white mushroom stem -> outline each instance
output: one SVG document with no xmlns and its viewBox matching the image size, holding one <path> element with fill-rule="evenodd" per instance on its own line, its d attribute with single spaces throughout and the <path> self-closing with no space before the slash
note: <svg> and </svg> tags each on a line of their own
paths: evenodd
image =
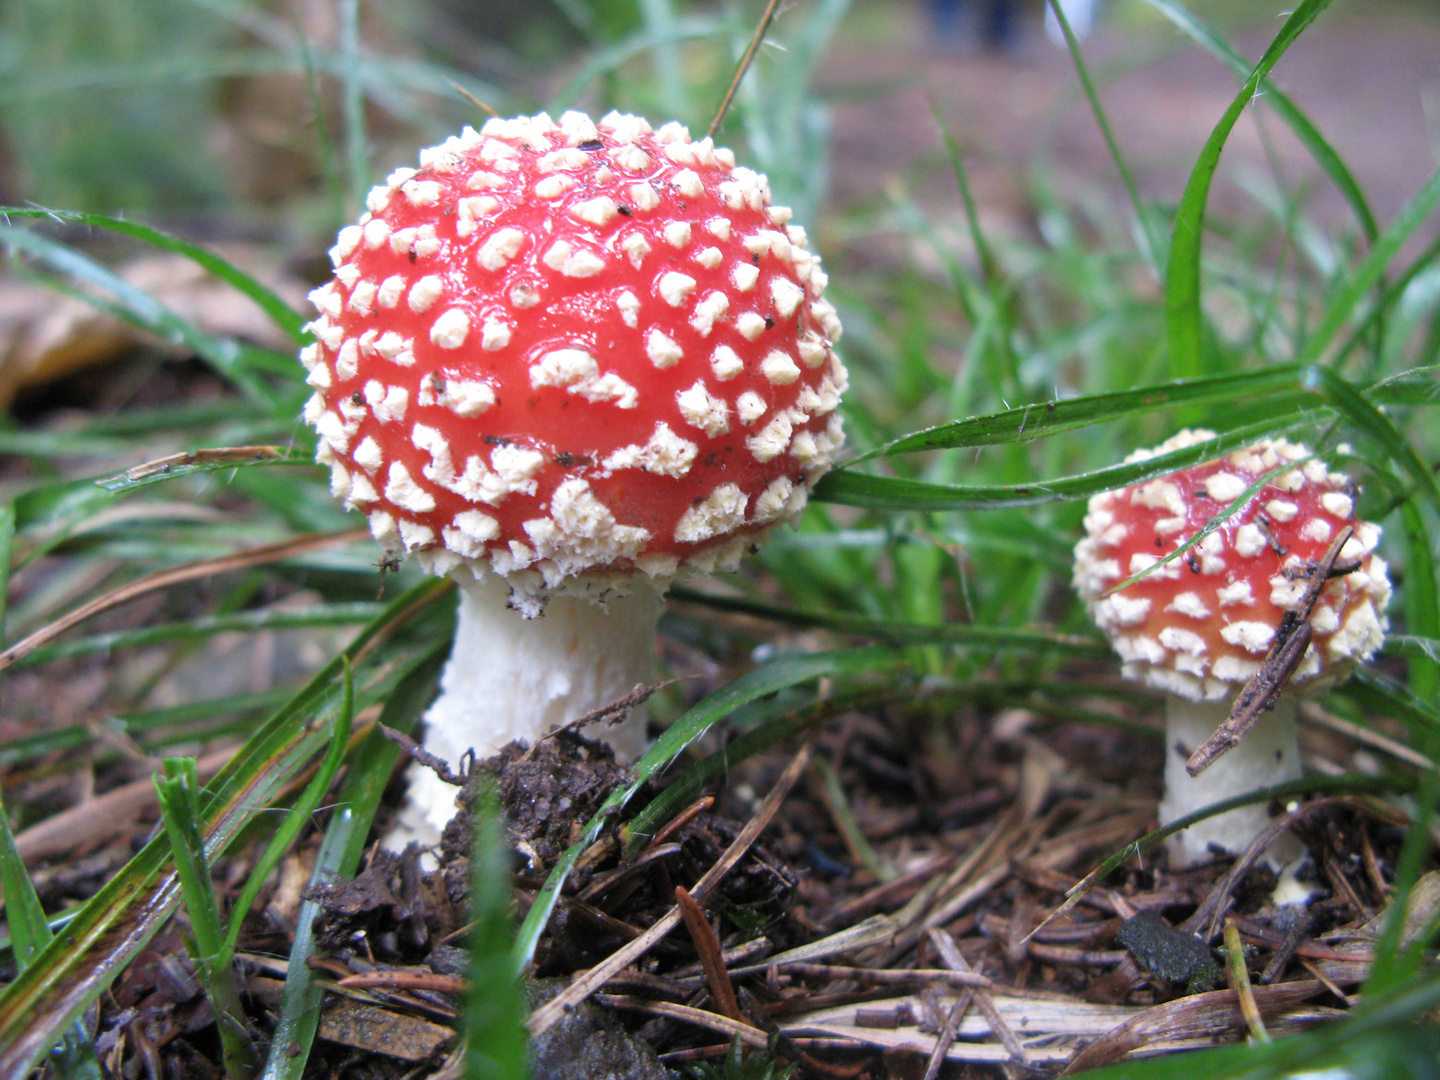
<svg viewBox="0 0 1440 1080">
<path fill-rule="evenodd" d="M 1237 744 L 1194 778 L 1186 770 L 1187 759 L 1228 717 L 1229 702 L 1194 701 L 1172 693 L 1167 695 L 1164 794 L 1158 811 L 1162 826 L 1222 801 L 1300 777 L 1302 773 L 1293 695 L 1281 695 L 1272 710 L 1261 717 Z M 1210 817 L 1171 836 L 1167 842 L 1172 866 L 1184 866 L 1213 857 L 1212 845 L 1235 855 L 1244 850 L 1272 821 L 1263 801 Z M 1265 858 L 1277 870 L 1301 854 L 1304 847 L 1288 832 L 1270 846 Z"/>
<path fill-rule="evenodd" d="M 468 751 L 481 761 L 516 739 L 531 743 L 553 728 L 621 699 L 641 684 L 654 682 L 656 626 L 663 607 L 662 592 L 639 580 L 625 596 L 607 595 L 602 602 L 582 596 L 552 595 L 539 618 L 527 618 L 508 606 L 509 586 L 499 575 L 487 574 L 479 580 L 458 572 L 459 600 L 455 641 L 441 679 L 441 692 L 425 715 L 424 749 L 457 768 Z M 416 763 L 409 768 L 407 801 L 384 846 L 397 850 L 413 839 L 432 846 L 455 811 L 456 787 L 439 779 L 433 771 Z M 637 706 L 619 725 L 590 728 L 588 734 L 610 743 L 620 761 L 633 761 L 645 750 L 645 709 Z"/>
</svg>

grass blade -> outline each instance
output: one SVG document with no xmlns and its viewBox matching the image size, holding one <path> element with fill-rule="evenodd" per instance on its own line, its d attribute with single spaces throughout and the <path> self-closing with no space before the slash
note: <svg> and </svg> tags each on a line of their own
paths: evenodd
<svg viewBox="0 0 1440 1080">
<path fill-rule="evenodd" d="M 195 967 L 209 997 L 222 1046 L 224 1069 L 229 1080 L 245 1080 L 253 1074 L 256 1064 L 255 1049 L 246 1027 L 231 955 L 224 947 L 219 912 L 199 826 L 198 775 L 195 758 L 169 758 L 164 763 L 164 775 L 154 777 L 161 814 L 177 870 L 181 892 L 193 937 Z"/>
<path fill-rule="evenodd" d="M 1269 71 L 1304 29 L 1325 9 L 1332 0 L 1302 0 L 1280 29 L 1240 91 L 1212 131 L 1191 172 L 1176 215 L 1165 274 L 1167 335 L 1170 347 L 1172 371 L 1179 377 L 1197 376 L 1203 371 L 1203 328 L 1201 298 L 1201 250 L 1209 191 L 1224 145 L 1244 110 L 1251 102 Z"/>
</svg>

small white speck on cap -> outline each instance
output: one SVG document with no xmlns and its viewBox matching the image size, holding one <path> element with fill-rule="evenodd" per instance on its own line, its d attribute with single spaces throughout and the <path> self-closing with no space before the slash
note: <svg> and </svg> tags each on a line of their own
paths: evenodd
<svg viewBox="0 0 1440 1080">
<path fill-rule="evenodd" d="M 496 519 L 478 510 L 467 510 L 456 515 L 452 525 L 441 529 L 446 548 L 465 558 L 474 559 L 482 557 L 486 543 L 499 535 L 499 524 Z"/>
<path fill-rule="evenodd" d="M 1211 612 L 1199 595 L 1191 590 L 1176 595 L 1164 610 L 1171 610 L 1193 619 L 1201 620 L 1209 618 Z"/>
<path fill-rule="evenodd" d="M 391 462 L 388 472 L 384 495 L 387 501 L 400 508 L 413 513 L 427 513 L 435 509 L 435 498 L 426 490 L 418 485 L 411 476 L 402 462 Z"/>
<path fill-rule="evenodd" d="M 401 190 L 410 204 L 417 207 L 432 206 L 438 204 L 443 189 L 440 183 L 432 180 L 417 180 L 411 179 L 401 185 Z"/>
<path fill-rule="evenodd" d="M 759 276 L 759 268 L 752 263 L 740 261 L 734 264 L 731 271 L 731 280 L 739 291 L 746 292 L 753 288 Z"/>
<path fill-rule="evenodd" d="M 573 204 L 569 209 L 570 216 L 592 225 L 603 226 L 615 218 L 618 213 L 618 204 L 608 196 L 601 196 Z"/>
<path fill-rule="evenodd" d="M 537 163 L 540 170 L 549 172 L 562 169 L 569 170 L 579 169 L 588 164 L 589 156 L 586 152 L 574 147 L 561 147 L 542 156 Z"/>
<path fill-rule="evenodd" d="M 364 224 L 362 228 L 364 246 L 369 250 L 376 250 L 387 243 L 391 231 L 388 222 L 381 218 L 373 218 Z"/>
<path fill-rule="evenodd" d="M 682 197 L 690 199 L 699 199 L 704 193 L 704 184 L 699 175 L 691 169 L 684 169 L 674 175 L 670 182 L 672 186 Z"/>
<path fill-rule="evenodd" d="M 462 239 L 471 236 L 479 227 L 481 222 L 499 208 L 500 202 L 492 196 L 472 196 L 458 200 L 456 207 L 456 235 Z"/>
<path fill-rule="evenodd" d="M 336 243 L 330 250 L 328 254 L 334 267 L 338 268 L 340 264 L 352 254 L 362 241 L 363 235 L 363 230 L 361 226 L 352 224 L 341 229 L 337 235 Z"/>
<path fill-rule="evenodd" d="M 696 148 L 694 144 L 687 142 L 677 142 L 666 145 L 665 150 L 665 155 L 669 160 L 682 165 L 694 164 L 696 159 Z"/>
<path fill-rule="evenodd" d="M 1187 502 L 1178 484 L 1168 479 L 1157 479 L 1139 485 L 1131 491 L 1131 500 L 1133 504 L 1151 509 L 1167 511 L 1171 516 L 1180 516 L 1186 514 Z"/>
<path fill-rule="evenodd" d="M 425 524 L 402 518 L 397 521 L 402 544 L 407 552 L 428 547 L 435 542 L 435 532 L 431 527 Z"/>
<path fill-rule="evenodd" d="M 1135 625 L 1145 620 L 1152 606 L 1151 600 L 1144 597 L 1133 597 L 1123 593 L 1115 593 L 1097 602 L 1095 617 L 1098 625 L 1105 628 Z"/>
<path fill-rule="evenodd" d="M 1346 494 L 1336 491 L 1328 491 L 1321 494 L 1319 502 L 1325 510 L 1336 517 L 1343 519 L 1348 519 L 1352 516 L 1354 511 L 1353 500 Z"/>
<path fill-rule="evenodd" d="M 481 170 L 471 174 L 466 181 L 466 187 L 471 190 L 492 190 L 507 186 L 509 182 L 506 178 L 495 173 Z"/>
<path fill-rule="evenodd" d="M 705 230 L 721 241 L 728 240 L 731 234 L 732 224 L 729 218 L 722 216 L 716 216 L 707 220 L 704 224 Z"/>
<path fill-rule="evenodd" d="M 1190 630 L 1172 626 L 1162 627 L 1157 636 L 1161 644 L 1171 650 L 1193 656 L 1203 655 L 1207 650 L 1207 643 L 1203 637 Z"/>
<path fill-rule="evenodd" d="M 388 361 L 395 362 L 400 354 L 411 349 L 411 342 L 397 331 L 386 331 L 375 340 L 374 349 L 377 354 Z"/>
<path fill-rule="evenodd" d="M 745 391 L 736 399 L 736 408 L 737 414 L 743 425 L 751 425 L 760 419 L 765 413 L 768 407 L 762 397 L 754 391 Z"/>
<path fill-rule="evenodd" d="M 633 291 L 626 289 L 616 299 L 616 305 L 621 315 L 622 321 L 631 328 L 638 328 L 638 316 L 641 304 L 637 295 Z"/>
<path fill-rule="evenodd" d="M 566 191 L 575 185 L 576 181 L 572 176 L 562 173 L 553 173 L 539 179 L 533 186 L 532 191 L 536 198 L 549 201 L 556 199 L 563 195 Z"/>
<path fill-rule="evenodd" d="M 682 248 L 690 243 L 692 232 L 690 223 L 683 221 L 671 221 L 664 226 L 663 233 L 665 241 L 671 246 L 678 249 Z"/>
<path fill-rule="evenodd" d="M 744 524 L 747 498 L 737 484 L 725 483 L 710 492 L 700 503 L 689 508 L 682 516 L 675 529 L 674 540 L 683 543 L 700 543 L 733 531 Z"/>
<path fill-rule="evenodd" d="M 1268 651 L 1275 634 L 1275 628 L 1267 623 L 1249 620 L 1242 620 L 1224 626 L 1221 630 L 1221 638 L 1229 644 L 1241 648 L 1254 655 L 1263 655 Z"/>
<path fill-rule="evenodd" d="M 493 387 L 487 383 L 478 381 L 449 379 L 445 383 L 440 403 L 461 417 L 468 418 L 481 415 L 495 404 L 496 398 Z"/>
<path fill-rule="evenodd" d="M 372 214 L 380 214 L 388 205 L 392 190 L 389 186 L 382 184 L 373 187 L 367 192 L 365 202 L 366 210 Z"/>
<path fill-rule="evenodd" d="M 711 246 L 702 249 L 693 255 L 694 261 L 705 269 L 714 269 L 723 259 L 723 255 L 719 248 Z"/>
<path fill-rule="evenodd" d="M 354 312 L 362 316 L 372 313 L 377 291 L 377 286 L 373 281 L 361 280 L 356 283 L 347 300 L 347 307 Z"/>
<path fill-rule="evenodd" d="M 765 463 L 784 452 L 790 444 L 794 426 L 794 419 L 789 411 L 785 410 L 774 414 L 761 429 L 754 434 L 746 437 L 746 445 L 752 455 L 758 462 Z"/>
<path fill-rule="evenodd" d="M 759 337 L 766 329 L 766 321 L 763 316 L 755 312 L 743 312 L 736 318 L 735 323 L 737 330 L 748 340 L 752 341 Z"/>
<path fill-rule="evenodd" d="M 1327 544 L 1333 532 L 1329 522 L 1323 518 L 1316 517 L 1307 519 L 1301 528 L 1301 536 L 1305 539 Z"/>
<path fill-rule="evenodd" d="M 526 309 L 537 305 L 542 299 L 541 292 L 533 282 L 525 280 L 514 283 L 508 295 L 511 303 L 516 309 Z"/>
<path fill-rule="evenodd" d="M 545 455 L 531 447 L 512 445 L 499 445 L 491 451 L 491 465 L 509 493 L 520 494 L 534 494 L 537 488 L 536 476 L 546 463 Z"/>
<path fill-rule="evenodd" d="M 496 314 L 491 314 L 486 317 L 481 330 L 481 348 L 490 351 L 495 351 L 503 348 L 509 344 L 513 331 L 513 326 L 508 320 Z"/>
<path fill-rule="evenodd" d="M 364 398 L 372 413 L 379 422 L 384 423 L 403 421 L 408 409 L 409 391 L 403 386 L 386 386 L 376 380 L 370 380 L 364 387 Z"/>
<path fill-rule="evenodd" d="M 384 461 L 384 456 L 379 446 L 373 438 L 366 436 L 356 448 L 351 456 L 354 463 L 372 475 Z"/>
<path fill-rule="evenodd" d="M 482 268 L 493 271 L 504 268 L 519 252 L 525 240 L 525 234 L 518 228 L 508 227 L 497 230 L 486 238 L 479 247 L 476 258 L 478 263 Z"/>
<path fill-rule="evenodd" d="M 548 351 L 529 367 L 531 386 L 538 389 L 545 386 L 560 387 L 593 403 L 609 402 L 623 409 L 634 408 L 638 401 L 638 390 L 612 372 L 599 374 L 598 363 L 594 356 L 582 349 L 566 348 Z"/>
<path fill-rule="evenodd" d="M 1156 520 L 1153 526 L 1154 531 L 1157 535 L 1166 536 L 1184 531 L 1188 525 L 1188 519 L 1182 516 L 1161 518 Z"/>
<path fill-rule="evenodd" d="M 378 289 L 376 299 L 379 306 L 386 310 L 394 309 L 405 291 L 407 282 L 403 276 L 397 274 L 390 276 L 383 280 Z"/>
<path fill-rule="evenodd" d="M 465 342 L 470 330 L 470 320 L 468 315 L 463 309 L 450 308 L 437 317 L 430 330 L 430 340 L 439 348 L 448 350 L 459 349 Z"/>
<path fill-rule="evenodd" d="M 409 290 L 407 301 L 410 310 L 417 314 L 421 314 L 429 310 L 444 292 L 444 286 L 443 279 L 436 275 L 426 275 L 414 283 Z"/>
<path fill-rule="evenodd" d="M 543 263 L 567 277 L 584 278 L 595 276 L 605 269 L 604 257 L 587 247 L 578 246 L 566 240 L 555 240 L 542 257 Z"/>
<path fill-rule="evenodd" d="M 626 255 L 633 267 L 639 269 L 646 255 L 652 250 L 651 246 L 644 236 L 639 233 L 629 233 L 620 242 L 619 247 Z"/>
<path fill-rule="evenodd" d="M 689 424 L 704 431 L 709 436 L 714 437 L 725 433 L 729 428 L 729 409 L 725 400 L 710 394 L 702 378 L 698 379 L 693 385 L 676 393 L 676 401 L 682 416 Z"/>
<path fill-rule="evenodd" d="M 628 172 L 639 173 L 647 171 L 651 163 L 651 155 L 639 146 L 631 144 L 617 148 L 610 158 L 616 166 Z"/>
<path fill-rule="evenodd" d="M 797 342 L 797 349 L 802 363 L 808 368 L 814 369 L 820 367 L 824 363 L 829 350 L 826 342 L 812 331 L 807 330 L 799 338 Z"/>
<path fill-rule="evenodd" d="M 1247 522 L 1236 530 L 1233 543 L 1234 551 L 1242 558 L 1251 558 L 1259 554 L 1268 547 L 1267 541 L 1263 532 L 1256 524 Z"/>
<path fill-rule="evenodd" d="M 784 226 L 789 222 L 793 214 L 792 208 L 782 205 L 772 205 L 766 208 L 767 215 L 772 224 L 779 226 Z"/>
<path fill-rule="evenodd" d="M 1299 511 L 1298 505 L 1293 502 L 1276 498 L 1268 501 L 1265 505 L 1265 511 L 1273 520 L 1282 523 L 1288 523 L 1296 517 Z"/>
<path fill-rule="evenodd" d="M 327 282 L 321 286 L 308 292 L 307 298 L 321 315 L 333 317 L 339 317 L 342 309 L 342 299 L 333 282 Z"/>
<path fill-rule="evenodd" d="M 772 350 L 761 360 L 760 371 L 768 381 L 777 385 L 788 385 L 796 381 L 802 372 L 792 357 L 780 350 Z"/>
<path fill-rule="evenodd" d="M 342 378 L 347 380 L 354 377 L 358 372 L 359 354 L 359 346 L 356 339 L 350 338 L 342 344 L 336 355 L 336 374 Z"/>
<path fill-rule="evenodd" d="M 660 276 L 657 283 L 657 289 L 661 297 L 669 306 L 678 307 L 682 305 L 696 286 L 696 279 L 688 275 L 674 271 L 667 271 Z"/>
<path fill-rule="evenodd" d="M 660 195 L 648 181 L 638 181 L 629 185 L 628 189 L 629 197 L 629 204 L 632 209 L 642 212 L 648 212 L 660 205 Z"/>
<path fill-rule="evenodd" d="M 697 445 L 678 435 L 664 421 L 658 421 L 649 440 L 643 445 L 629 445 L 612 452 L 602 463 L 604 468 L 613 471 L 638 468 L 648 473 L 678 478 L 688 474 L 698 453 Z"/>
<path fill-rule="evenodd" d="M 780 312 L 780 318 L 790 318 L 805 299 L 805 291 L 788 278 L 770 278 L 770 300 L 775 301 L 775 310 Z"/>
<path fill-rule="evenodd" d="M 785 514 L 791 502 L 794 491 L 794 484 L 786 477 L 780 477 L 770 483 L 762 493 L 757 497 L 754 509 L 754 520 L 758 523 L 766 523 L 776 520 Z"/>
<path fill-rule="evenodd" d="M 323 363 L 312 363 L 308 365 L 309 371 L 306 379 L 306 383 L 318 390 L 328 389 L 333 383 L 333 375 L 328 365 Z"/>
<path fill-rule="evenodd" d="M 1250 605 L 1253 601 L 1253 593 L 1252 588 L 1248 580 L 1240 579 L 1218 588 L 1216 595 L 1221 607 L 1240 605 Z"/>
<path fill-rule="evenodd" d="M 657 328 L 653 328 L 647 333 L 645 346 L 647 356 L 656 368 L 664 369 L 674 366 L 683 356 L 683 350 L 679 344 Z"/>
<path fill-rule="evenodd" d="M 399 534 L 394 517 L 388 513 L 377 510 L 370 513 L 367 520 L 372 536 L 383 545 L 399 541 Z M 353 491 L 351 501 L 360 501 Z M 369 502 L 376 501 L 377 496 L 363 501 Z"/>
<path fill-rule="evenodd" d="M 684 125 L 677 121 L 670 121 L 654 131 L 655 139 L 661 145 L 678 142 L 687 144 L 690 140 L 690 133 Z"/>
<path fill-rule="evenodd" d="M 734 349 L 727 345 L 722 344 L 716 347 L 710 360 L 712 370 L 718 379 L 726 382 L 744 372 L 744 363 Z"/>
<path fill-rule="evenodd" d="M 703 337 L 707 337 L 713 330 L 715 322 L 728 310 L 729 300 L 726 294 L 717 290 L 709 293 L 697 304 L 689 324 Z"/>
<path fill-rule="evenodd" d="M 1243 478 L 1224 471 L 1212 474 L 1204 480 L 1204 485 L 1207 495 L 1212 499 L 1223 504 L 1229 504 L 1241 496 L 1249 485 Z"/>
</svg>

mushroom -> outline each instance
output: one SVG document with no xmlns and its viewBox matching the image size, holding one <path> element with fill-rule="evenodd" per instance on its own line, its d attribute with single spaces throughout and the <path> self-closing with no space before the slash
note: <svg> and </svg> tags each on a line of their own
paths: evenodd
<svg viewBox="0 0 1440 1080">
<path fill-rule="evenodd" d="M 1090 499 L 1084 522 L 1087 533 L 1075 550 L 1074 582 L 1089 611 L 1122 659 L 1124 674 L 1166 693 L 1165 775 L 1160 820 L 1163 826 L 1211 804 L 1301 776 L 1293 693 L 1285 692 L 1253 702 L 1255 712 L 1266 712 L 1238 744 L 1194 776 L 1186 767 L 1190 757 L 1227 721 L 1236 692 L 1260 672 L 1279 636 L 1300 629 L 1293 645 L 1309 642 L 1289 673 L 1289 684 L 1314 692 L 1341 679 L 1380 647 L 1388 622 L 1384 613 L 1391 593 L 1385 563 L 1376 553 L 1381 527 L 1355 518 L 1356 488 L 1346 475 L 1331 472 L 1302 445 L 1271 439 L 1213 461 Z M 1238 853 L 1270 822 L 1264 805 L 1252 805 L 1205 819 L 1170 838 L 1170 854 L 1176 866 L 1200 861 L 1215 848 Z M 1288 463 L 1294 466 L 1272 477 L 1234 513 L 1177 558 L 1159 566 L 1258 481 Z M 1215 437 L 1210 431 L 1187 429 L 1155 448 L 1134 453 L 1126 461 L 1144 460 Z M 1329 556 L 1334 570 L 1322 588 L 1307 589 L 1347 527 L 1354 532 Z M 1292 838 L 1270 849 L 1271 864 L 1284 865 L 1301 851 Z M 1123 587 L 1127 577 L 1149 571 Z"/>
<path fill-rule="evenodd" d="M 314 342 L 300 354 L 314 392 L 305 409 L 336 496 L 367 515 L 372 533 L 391 552 L 412 554 L 430 573 L 452 575 L 460 588 L 457 634 L 438 697 L 426 715 L 425 749 L 453 765 L 470 751 L 482 756 L 616 701 L 653 676 L 656 628 L 664 590 L 677 575 L 730 569 L 776 525 L 796 517 L 844 439 L 837 410 L 847 374 L 831 346 L 841 331 L 835 311 L 821 296 L 827 278 L 787 208 L 771 204 L 765 176 L 735 165 L 733 154 L 671 122 L 657 129 L 636 116 L 567 114 L 490 120 L 421 153 L 419 169 L 399 169 L 370 193 L 360 222 L 342 229 L 330 253 L 335 277 L 312 293 Z M 401 828 L 430 842 L 453 812 L 453 791 L 429 770 L 414 770 Z M 637 710 L 608 737 L 622 760 L 644 749 L 644 715 Z"/>
</svg>

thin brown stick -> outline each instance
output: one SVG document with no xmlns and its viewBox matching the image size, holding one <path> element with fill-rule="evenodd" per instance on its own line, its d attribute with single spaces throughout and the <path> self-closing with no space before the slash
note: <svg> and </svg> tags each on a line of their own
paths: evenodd
<svg viewBox="0 0 1440 1080">
<path fill-rule="evenodd" d="M 1334 576 L 1355 569 L 1336 566 L 1341 550 L 1353 533 L 1353 528 L 1347 525 L 1335 536 L 1321 559 L 1309 568 L 1309 579 L 1299 601 L 1294 608 L 1286 612 L 1276 633 L 1276 639 L 1260 668 L 1240 692 L 1229 715 L 1212 736 L 1193 752 L 1186 764 L 1188 774 L 1195 777 L 1222 755 L 1232 749 L 1269 708 L 1294 673 L 1310 644 L 1312 633 L 1310 617 L 1327 582 Z"/>
<path fill-rule="evenodd" d="M 1028 1055 L 1013 1030 L 995 1005 L 993 998 L 986 990 L 974 989 L 974 1003 L 985 1017 L 993 1032 L 1017 1064 L 1024 1065 L 1028 1063 Z M 951 935 L 943 929 L 932 928 L 927 931 L 928 939 L 947 967 L 960 972 L 974 973 Z"/>
<path fill-rule="evenodd" d="M 274 543 L 164 569 L 144 575 L 94 599 L 34 632 L 0 653 L 0 671 L 4 670 L 47 643 L 92 617 L 153 592 L 207 576 L 277 561 L 298 553 L 363 539 L 370 535 L 368 528 L 336 533 L 318 534 Z"/>
<path fill-rule="evenodd" d="M 746 50 L 738 64 L 737 69 L 717 111 L 716 115 L 707 131 L 707 135 L 713 138 L 719 129 L 738 89 L 759 48 L 779 6 L 779 0 L 769 0 Z"/>
<path fill-rule="evenodd" d="M 636 960 L 662 939 L 681 921 L 679 906 L 673 907 L 642 935 L 623 946 L 601 963 L 579 976 L 567 987 L 529 1017 L 527 1027 L 532 1035 L 539 1035 L 559 1021 L 566 1013 L 599 989 L 612 976 Z M 701 901 L 723 879 L 768 825 L 809 761 L 814 741 L 807 741 L 796 754 L 754 815 L 723 854 L 689 891 L 694 900 Z"/>
<path fill-rule="evenodd" d="M 1256 1001 L 1246 964 L 1244 949 L 1239 930 L 1233 921 L 1226 919 L 1223 934 L 1230 983 L 1237 996 L 1240 1012 L 1252 1039 L 1257 1042 L 1268 1042 L 1270 1037 Z"/>
<path fill-rule="evenodd" d="M 698 904 L 682 886 L 676 886 L 675 895 L 677 906 L 694 945 L 714 1003 L 724 1015 L 738 1022 L 745 1022 L 746 1019 L 739 1006 L 734 989 L 723 959 L 720 940 Z"/>
</svg>

